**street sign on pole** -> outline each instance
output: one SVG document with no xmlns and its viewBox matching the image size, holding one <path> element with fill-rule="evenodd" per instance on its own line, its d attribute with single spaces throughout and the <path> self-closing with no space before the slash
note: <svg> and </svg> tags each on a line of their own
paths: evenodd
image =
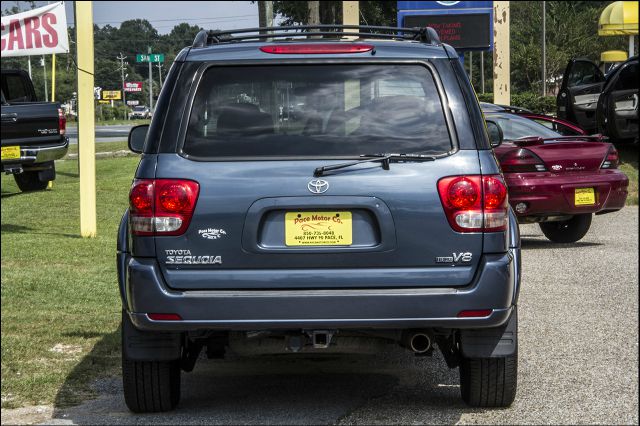
<svg viewBox="0 0 640 426">
<path fill-rule="evenodd" d="M 145 63 L 149 62 L 154 63 L 163 63 L 165 60 L 165 55 L 161 53 L 150 53 L 148 54 L 136 54 L 136 62 L 139 63 Z"/>
</svg>

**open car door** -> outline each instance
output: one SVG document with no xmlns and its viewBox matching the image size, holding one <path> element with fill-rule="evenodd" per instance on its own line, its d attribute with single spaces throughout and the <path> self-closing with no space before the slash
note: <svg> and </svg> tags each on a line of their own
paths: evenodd
<svg viewBox="0 0 640 426">
<path fill-rule="evenodd" d="M 596 131 L 596 110 L 599 97 L 604 85 L 605 77 L 596 64 L 590 60 L 584 59 L 571 59 L 565 70 L 561 88 L 557 97 L 557 114 L 559 118 L 565 119 L 573 122 L 577 124 L 589 133 Z"/>
<path fill-rule="evenodd" d="M 610 137 L 612 141 L 624 141 L 638 139 L 638 113 L 639 91 L 638 73 L 639 69 L 638 58 L 636 57 L 623 64 L 607 82 L 603 90 L 602 99 L 598 106 L 598 131 Z"/>
</svg>

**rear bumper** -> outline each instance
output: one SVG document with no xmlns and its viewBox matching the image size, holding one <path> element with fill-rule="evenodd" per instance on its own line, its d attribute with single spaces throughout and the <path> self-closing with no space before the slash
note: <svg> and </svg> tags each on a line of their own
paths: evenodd
<svg viewBox="0 0 640 426">
<path fill-rule="evenodd" d="M 506 174 L 505 179 L 509 192 L 509 201 L 514 210 L 519 203 L 527 203 L 527 210 L 522 213 L 515 212 L 519 218 L 528 216 L 569 215 L 619 210 L 624 207 L 627 196 L 628 178 L 622 171 L 615 170 L 600 170 L 596 172 L 555 175 L 547 172 L 541 173 Z M 576 188 L 594 188 L 596 201 L 594 205 L 580 206 L 575 205 L 574 196 Z"/>
<path fill-rule="evenodd" d="M 38 164 L 59 159 L 65 156 L 68 150 L 69 142 L 67 137 L 62 137 L 60 143 L 34 146 L 21 146 L 20 150 L 21 154 L 20 159 L 6 160 L 2 161 L 2 166 L 3 170 L 12 166 L 19 165 L 23 165 Z"/>
<path fill-rule="evenodd" d="M 118 253 L 122 268 L 120 276 L 126 284 L 122 296 L 132 322 L 137 329 L 152 331 L 185 331 L 203 329 L 230 330 L 249 330 L 315 328 L 347 329 L 352 328 L 391 328 L 395 329 L 440 327 L 449 328 L 484 328 L 500 326 L 507 321 L 516 302 L 519 277 L 519 249 L 515 248 L 505 254 L 485 255 L 470 286 L 454 288 L 287 290 L 178 291 L 167 288 L 155 259 L 131 258 L 128 253 Z M 494 309 L 490 316 L 479 318 L 457 318 L 461 310 Z M 172 313 L 180 315 L 182 321 L 157 321 L 149 319 L 147 313 Z"/>
</svg>

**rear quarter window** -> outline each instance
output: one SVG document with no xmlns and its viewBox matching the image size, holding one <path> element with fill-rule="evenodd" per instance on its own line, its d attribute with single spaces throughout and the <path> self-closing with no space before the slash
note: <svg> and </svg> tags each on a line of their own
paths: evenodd
<svg viewBox="0 0 640 426">
<path fill-rule="evenodd" d="M 451 151 L 453 147 L 445 118 L 442 102 L 433 76 L 427 67 L 419 65 L 289 65 L 277 66 L 211 67 L 205 71 L 197 88 L 191 110 L 182 152 L 189 156 L 209 158 L 228 157 L 347 157 L 383 152 L 404 153 L 439 154 Z"/>
</svg>

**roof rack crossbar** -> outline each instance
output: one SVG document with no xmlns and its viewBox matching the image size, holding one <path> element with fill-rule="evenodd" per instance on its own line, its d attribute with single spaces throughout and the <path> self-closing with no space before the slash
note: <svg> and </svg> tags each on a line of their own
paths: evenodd
<svg viewBox="0 0 640 426">
<path fill-rule="evenodd" d="M 340 25 L 320 24 L 316 25 L 284 26 L 280 27 L 261 27 L 222 31 L 210 31 L 202 30 L 196 35 L 192 47 L 204 47 L 208 45 L 258 39 L 286 38 L 322 36 L 327 36 L 383 38 L 406 40 L 416 40 L 431 44 L 440 44 L 439 38 L 434 29 L 429 27 L 419 28 L 403 28 L 380 26 Z M 238 36 L 234 34 L 247 34 L 249 33 L 257 33 Z M 384 33 L 373 32 L 371 31 L 381 31 Z M 345 31 L 347 30 L 358 30 L 356 31 Z"/>
</svg>

